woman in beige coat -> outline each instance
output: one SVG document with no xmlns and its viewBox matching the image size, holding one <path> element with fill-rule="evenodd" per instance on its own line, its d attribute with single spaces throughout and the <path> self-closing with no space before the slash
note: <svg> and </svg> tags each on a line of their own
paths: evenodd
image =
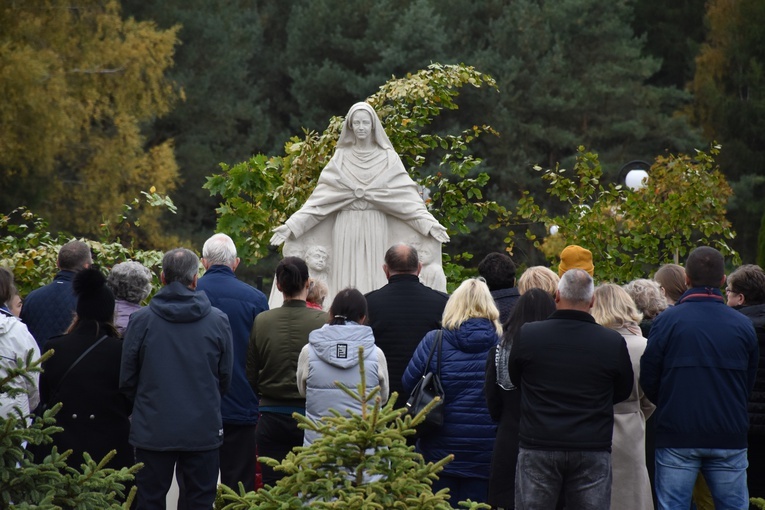
<svg viewBox="0 0 765 510">
<path fill-rule="evenodd" d="M 611 508 L 617 508 L 621 510 L 653 510 L 653 503 L 645 456 L 645 421 L 653 412 L 655 407 L 644 395 L 639 385 L 640 359 L 646 346 L 646 340 L 642 335 L 638 325 L 642 318 L 629 294 L 619 286 L 612 284 L 604 284 L 595 289 L 595 302 L 591 312 L 598 323 L 622 334 L 626 342 L 632 363 L 634 375 L 634 385 L 632 393 L 628 399 L 614 406 L 614 426 L 612 444 L 612 471 L 613 475 L 611 499 Z"/>
</svg>

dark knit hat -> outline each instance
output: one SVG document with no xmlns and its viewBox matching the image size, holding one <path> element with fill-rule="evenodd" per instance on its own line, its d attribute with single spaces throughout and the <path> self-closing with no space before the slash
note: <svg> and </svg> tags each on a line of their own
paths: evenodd
<svg viewBox="0 0 765 510">
<path fill-rule="evenodd" d="M 81 320 L 93 320 L 106 323 L 112 323 L 114 318 L 114 313 L 115 301 L 113 293 L 106 285 L 106 278 L 97 268 L 88 268 L 77 272 L 73 280 L 73 290 L 78 299 L 76 307 L 76 313 Z"/>
</svg>

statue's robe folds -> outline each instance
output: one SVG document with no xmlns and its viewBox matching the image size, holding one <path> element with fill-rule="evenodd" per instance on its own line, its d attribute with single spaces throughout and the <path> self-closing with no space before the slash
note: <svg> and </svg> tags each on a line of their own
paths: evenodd
<svg viewBox="0 0 765 510">
<path fill-rule="evenodd" d="M 312 237 L 310 242 L 329 245 L 330 253 L 329 297 L 333 297 L 342 288 L 352 286 L 364 293 L 380 288 L 387 283 L 382 267 L 386 250 L 395 242 L 404 241 L 414 231 L 426 241 L 434 241 L 429 235 L 431 228 L 439 224 L 425 206 L 416 184 L 408 174 L 395 151 L 375 146 L 370 152 L 361 152 L 353 147 L 337 149 L 331 160 L 322 171 L 315 189 L 302 208 L 285 222 L 297 241 L 304 237 Z M 320 229 L 326 223 L 331 236 L 310 236 L 312 229 Z M 401 231 L 402 227 L 396 219 L 411 229 L 409 235 Z M 389 233 L 392 229 L 396 231 L 392 237 Z"/>
</svg>

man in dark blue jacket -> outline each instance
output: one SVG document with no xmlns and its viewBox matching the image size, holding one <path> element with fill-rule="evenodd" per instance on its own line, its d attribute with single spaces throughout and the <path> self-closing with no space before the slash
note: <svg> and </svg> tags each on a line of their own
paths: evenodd
<svg viewBox="0 0 765 510">
<path fill-rule="evenodd" d="M 710 247 L 698 247 L 691 252 L 686 262 L 686 281 L 689 288 L 674 306 L 661 313 L 653 322 L 646 349 L 641 359 L 640 383 L 647 397 L 656 404 L 656 493 L 659 509 L 689 508 L 698 471 L 702 472 L 715 502 L 715 508 L 749 509 L 746 474 L 748 417 L 747 402 L 755 380 L 758 362 L 757 337 L 751 320 L 724 304 L 720 288 L 725 283 L 724 260 L 720 252 Z"/>
<path fill-rule="evenodd" d="M 163 258 L 161 278 L 163 286 L 148 305 L 132 315 L 124 338 L 119 387 L 134 402 L 129 441 L 136 449 L 136 460 L 145 464 L 135 477 L 138 489 L 137 504 L 139 509 L 164 509 L 166 495 L 172 482 L 174 465 L 185 485 L 184 496 L 189 508 L 211 508 L 215 499 L 219 466 L 219 448 L 223 440 L 223 427 L 221 415 L 221 397 L 230 385 L 233 360 L 232 334 L 227 316 L 212 305 L 204 292 L 196 292 L 199 264 L 199 258 L 190 250 L 180 248 L 169 251 Z"/>
<path fill-rule="evenodd" d="M 42 352 L 49 337 L 63 334 L 72 322 L 77 300 L 72 290 L 72 281 L 75 274 L 79 271 L 90 266 L 92 262 L 90 247 L 84 242 L 75 240 L 64 244 L 58 252 L 57 263 L 59 270 L 52 282 L 31 292 L 25 299 L 20 317 L 34 337 Z"/>
<path fill-rule="evenodd" d="M 255 318 L 259 313 L 268 309 L 267 298 L 262 292 L 236 278 L 234 273 L 240 261 L 237 255 L 236 248 L 231 238 L 225 234 L 215 234 L 205 242 L 202 252 L 202 263 L 206 271 L 198 282 L 197 291 L 205 291 L 213 306 L 221 310 L 228 316 L 233 336 L 234 362 L 230 390 L 223 396 L 221 409 L 224 433 L 220 454 L 221 483 L 236 489 L 241 481 L 247 491 L 255 491 L 256 459 L 255 432 L 258 419 L 258 400 L 246 376 L 246 360 L 250 334 Z"/>
</svg>

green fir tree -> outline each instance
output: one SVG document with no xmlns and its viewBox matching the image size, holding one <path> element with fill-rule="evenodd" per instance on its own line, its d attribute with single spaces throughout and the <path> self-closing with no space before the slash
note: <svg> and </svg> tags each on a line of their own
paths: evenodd
<svg viewBox="0 0 765 510">
<path fill-rule="evenodd" d="M 71 450 L 59 453 L 55 447 L 45 458 L 35 458 L 27 446 L 51 443 L 51 435 L 63 430 L 55 425 L 55 415 L 62 405 L 58 404 L 40 416 L 24 415 L 17 413 L 4 417 L 0 416 L 0 509 L 34 509 L 47 510 L 74 509 L 82 510 L 99 509 L 107 510 L 129 509 L 135 494 L 135 489 L 127 490 L 141 464 L 117 470 L 104 467 L 117 452 L 112 451 L 98 462 L 86 454 L 79 470 L 66 466 L 66 458 L 71 454 Z M 51 351 L 38 360 L 32 360 L 32 350 L 25 359 L 18 359 L 16 365 L 0 371 L 0 393 L 6 393 L 11 396 L 23 391 L 13 382 L 19 378 L 28 378 L 40 370 L 41 362 L 51 355 Z"/>
<path fill-rule="evenodd" d="M 361 381 L 355 390 L 336 383 L 349 397 L 361 403 L 361 413 L 342 413 L 332 410 L 333 415 L 315 422 L 297 413 L 293 415 L 299 422 L 300 429 L 318 431 L 319 437 L 308 447 L 297 447 L 281 462 L 265 458 L 260 459 L 286 475 L 272 487 L 268 486 L 256 492 L 244 493 L 241 487 L 239 494 L 227 487 L 221 485 L 215 508 L 219 510 L 241 510 L 256 508 L 262 510 L 279 509 L 283 510 L 315 508 L 352 510 L 393 509 L 452 509 L 447 488 L 434 493 L 431 484 L 446 464 L 453 459 L 451 455 L 435 463 L 424 461 L 423 457 L 407 444 L 406 437 L 415 433 L 415 427 L 423 421 L 434 402 L 414 417 L 407 415 L 405 409 L 395 408 L 396 392 L 384 406 L 377 387 L 368 392 L 366 388 L 363 348 L 359 350 Z M 490 507 L 481 503 L 461 502 L 460 506 L 475 509 Z"/>
</svg>

